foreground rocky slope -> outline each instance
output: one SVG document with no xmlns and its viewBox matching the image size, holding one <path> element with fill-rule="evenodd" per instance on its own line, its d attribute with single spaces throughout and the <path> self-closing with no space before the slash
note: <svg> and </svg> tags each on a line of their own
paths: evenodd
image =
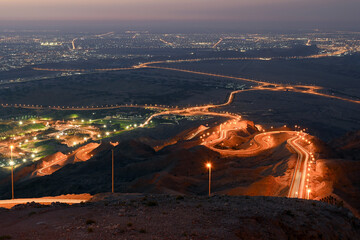
<svg viewBox="0 0 360 240">
<path fill-rule="evenodd" d="M 43 206 L 35 204 L 19 205 L 10 210 L 0 209 L 0 217 L 7 220 L 0 223 L 0 238 L 23 239 L 142 239 L 283 239 L 360 239 L 360 221 L 345 209 L 319 202 L 294 199 L 267 197 L 240 197 L 220 196 L 206 197 L 163 195 L 118 194 L 101 194 L 94 196 L 92 202 L 69 206 L 63 205 Z"/>
</svg>

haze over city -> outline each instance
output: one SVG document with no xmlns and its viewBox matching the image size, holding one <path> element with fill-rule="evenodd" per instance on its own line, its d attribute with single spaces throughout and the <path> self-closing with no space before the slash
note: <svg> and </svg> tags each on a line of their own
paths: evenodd
<svg viewBox="0 0 360 240">
<path fill-rule="evenodd" d="M 89 25 L 105 27 L 109 24 L 114 27 L 118 24 L 122 27 L 133 26 L 140 28 L 151 27 L 159 31 L 164 30 L 174 31 L 174 26 L 183 31 L 196 30 L 201 31 L 202 28 L 219 31 L 244 30 L 290 30 L 322 28 L 329 30 L 359 30 L 360 17 L 358 13 L 360 2 L 355 0 L 338 1 L 334 0 L 304 0 L 300 1 L 294 0 L 276 0 L 272 1 L 262 0 L 250 1 L 226 0 L 222 1 L 210 0 L 189 0 L 179 1 L 157 0 L 124 0 L 120 1 L 112 0 L 99 1 L 95 0 L 61 1 L 33 0 L 3 0 L 1 4 L 0 12 L 1 26 L 12 25 L 25 27 L 30 25 L 39 26 L 47 26 L 52 25 L 65 27 L 89 26 Z"/>
<path fill-rule="evenodd" d="M 360 28 L 359 1 L 311 0 L 223 0 L 122 0 L 85 1 L 3 0 L 0 4 L 0 219 L 0 239 L 95 239 L 345 239 L 360 239 Z"/>
</svg>

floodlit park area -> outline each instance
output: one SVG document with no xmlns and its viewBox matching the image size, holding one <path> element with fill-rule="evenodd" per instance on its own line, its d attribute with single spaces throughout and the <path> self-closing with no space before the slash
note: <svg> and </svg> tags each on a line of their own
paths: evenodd
<svg viewBox="0 0 360 240">
<path fill-rule="evenodd" d="M 12 166 L 10 165 L 19 166 L 32 162 L 57 152 L 61 152 L 67 154 L 84 145 L 91 142 L 101 142 L 102 139 L 109 138 L 127 131 L 133 130 L 139 127 L 143 121 L 146 115 L 137 114 L 124 116 L 115 115 L 107 116 L 101 116 L 97 113 L 78 114 L 70 113 L 72 114 L 64 113 L 62 117 L 56 116 L 36 115 L 26 115 L 17 117 L 17 119 L 3 120 L 0 121 L 0 167 L 5 168 Z M 146 127 L 153 127 L 152 122 Z"/>
</svg>

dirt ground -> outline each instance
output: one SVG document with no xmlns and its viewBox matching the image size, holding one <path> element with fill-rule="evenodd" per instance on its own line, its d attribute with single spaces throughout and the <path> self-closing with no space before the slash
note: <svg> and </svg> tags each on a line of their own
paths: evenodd
<svg viewBox="0 0 360 240">
<path fill-rule="evenodd" d="M 71 205 L 55 204 L 48 206 L 44 206 L 37 204 L 18 205 L 10 210 L 0 209 L 0 239 L 90 239 L 225 239 L 360 239 L 360 221 L 345 209 L 319 202 L 294 199 L 266 197 L 240 197 L 220 196 L 206 197 L 163 195 L 120 194 L 103 194 L 94 196 L 92 202 Z"/>
</svg>

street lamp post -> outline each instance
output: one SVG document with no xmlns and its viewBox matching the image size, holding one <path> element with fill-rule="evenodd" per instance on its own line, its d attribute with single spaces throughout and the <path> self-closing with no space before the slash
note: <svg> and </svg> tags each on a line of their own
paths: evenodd
<svg viewBox="0 0 360 240">
<path fill-rule="evenodd" d="M 114 193 L 114 149 L 112 149 L 112 193 Z"/>
<path fill-rule="evenodd" d="M 12 199 L 14 199 L 14 176 L 13 172 L 14 166 L 13 158 L 12 154 L 14 146 L 11 145 L 10 147 L 11 155 L 11 159 L 10 163 L 11 167 L 11 176 L 12 192 Z"/>
<path fill-rule="evenodd" d="M 208 194 L 210 197 L 211 193 L 211 169 L 212 167 L 211 163 L 207 163 L 206 166 L 209 170 L 209 174 L 208 189 Z"/>
<path fill-rule="evenodd" d="M 310 198 L 310 194 L 311 190 L 309 189 L 307 190 L 308 194 L 308 201 Z"/>
</svg>

